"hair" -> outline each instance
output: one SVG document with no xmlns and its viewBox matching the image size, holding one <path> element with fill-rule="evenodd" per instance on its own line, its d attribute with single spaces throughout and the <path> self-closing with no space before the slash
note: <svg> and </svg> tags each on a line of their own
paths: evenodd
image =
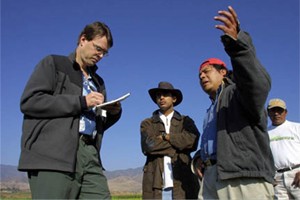
<svg viewBox="0 0 300 200">
<path fill-rule="evenodd" d="M 218 71 L 222 70 L 222 69 L 226 70 L 226 76 L 228 72 L 228 71 L 224 66 L 216 64 L 213 64 L 213 67 Z"/>
<path fill-rule="evenodd" d="M 84 36 L 89 41 L 93 40 L 96 36 L 100 36 L 101 37 L 105 36 L 107 39 L 109 47 L 110 49 L 113 45 L 113 39 L 111 31 L 108 26 L 105 23 L 97 21 L 96 22 L 86 25 L 85 27 L 80 34 L 78 38 L 77 44 L 78 46 L 81 37 Z"/>
<path fill-rule="evenodd" d="M 224 76 L 230 79 L 234 82 L 235 82 L 234 75 L 232 70 L 228 70 L 228 69 L 221 65 L 215 64 L 213 64 L 213 67 L 219 72 L 221 72 L 219 71 L 223 69 L 226 70 L 226 75 Z"/>
</svg>

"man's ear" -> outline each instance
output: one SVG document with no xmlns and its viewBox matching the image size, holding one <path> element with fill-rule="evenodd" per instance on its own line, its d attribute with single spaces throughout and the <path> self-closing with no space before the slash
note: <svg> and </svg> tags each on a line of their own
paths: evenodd
<svg viewBox="0 0 300 200">
<path fill-rule="evenodd" d="M 87 40 L 86 37 L 86 35 L 84 34 L 80 36 L 79 43 L 84 42 Z"/>
<path fill-rule="evenodd" d="M 172 97 L 173 101 L 172 99 L 173 103 L 174 104 L 177 100 L 176 96 L 174 96 Z"/>
<path fill-rule="evenodd" d="M 224 78 L 227 74 L 227 70 L 225 69 L 221 69 L 220 71 L 221 75 L 223 75 Z"/>
</svg>

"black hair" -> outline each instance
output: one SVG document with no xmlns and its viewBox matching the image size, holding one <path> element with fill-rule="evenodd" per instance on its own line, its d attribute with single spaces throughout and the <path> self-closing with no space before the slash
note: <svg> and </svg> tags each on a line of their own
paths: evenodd
<svg viewBox="0 0 300 200">
<path fill-rule="evenodd" d="M 228 69 L 221 65 L 215 64 L 213 64 L 214 68 L 218 71 L 222 70 L 222 69 L 226 70 L 226 75 L 224 76 L 230 79 L 234 82 L 235 82 L 234 79 L 234 75 L 232 70 L 228 70 Z"/>
</svg>

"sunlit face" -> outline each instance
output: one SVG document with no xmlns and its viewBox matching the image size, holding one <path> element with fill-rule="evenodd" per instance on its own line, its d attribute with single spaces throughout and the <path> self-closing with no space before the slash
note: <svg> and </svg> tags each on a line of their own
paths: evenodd
<svg viewBox="0 0 300 200">
<path fill-rule="evenodd" d="M 173 110 L 173 105 L 176 101 L 177 100 L 175 96 L 173 96 L 171 92 L 157 92 L 156 95 L 156 102 L 160 109 L 163 114 L 168 114 L 172 112 Z"/>
<path fill-rule="evenodd" d="M 277 126 L 283 124 L 286 119 L 287 114 L 287 110 L 284 109 L 279 107 L 273 107 L 275 108 L 268 109 L 268 114 L 270 118 L 271 122 L 272 120 L 272 125 Z"/>
<path fill-rule="evenodd" d="M 93 40 L 89 41 L 84 37 L 86 36 L 81 36 L 79 44 L 77 50 L 76 60 L 80 65 L 84 67 L 88 66 L 92 66 L 94 65 L 102 59 L 108 52 L 108 44 L 106 36 L 100 37 L 101 36 L 96 36 Z"/>
<path fill-rule="evenodd" d="M 221 71 L 216 70 L 214 66 L 213 68 L 213 65 L 207 65 L 203 67 L 199 73 L 199 81 L 201 86 L 203 90 L 213 98 L 215 98 L 216 93 L 218 89 L 221 84 L 223 79 L 226 74 L 226 70 L 224 69 L 219 70 Z"/>
</svg>

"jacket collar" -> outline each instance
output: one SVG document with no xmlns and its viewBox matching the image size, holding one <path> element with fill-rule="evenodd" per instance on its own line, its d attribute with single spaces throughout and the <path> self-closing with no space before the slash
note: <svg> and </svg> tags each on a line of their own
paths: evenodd
<svg viewBox="0 0 300 200">
<path fill-rule="evenodd" d="M 152 118 L 154 123 L 157 123 L 161 121 L 160 117 L 159 116 L 159 110 L 157 110 L 153 112 L 153 114 Z M 182 119 L 182 115 L 178 112 L 175 110 L 174 109 L 174 113 L 172 119 L 174 118 L 175 119 L 179 121 Z"/>
<path fill-rule="evenodd" d="M 225 85 L 225 86 L 234 84 L 234 83 L 230 78 L 226 77 L 224 77 L 223 81 Z"/>
<path fill-rule="evenodd" d="M 76 51 L 72 52 L 71 54 L 69 54 L 68 58 L 70 59 L 73 64 L 74 68 L 79 69 L 80 69 L 80 67 L 78 63 L 76 61 Z M 92 66 L 88 68 L 93 75 L 97 70 L 98 69 L 97 65 L 93 65 L 95 66 Z"/>
<path fill-rule="evenodd" d="M 229 78 L 225 77 L 224 77 L 221 84 L 218 89 L 216 96 L 216 97 L 214 100 L 210 95 L 209 97 L 212 103 L 214 103 L 218 98 L 222 92 L 224 88 L 230 85 L 236 84 Z"/>
</svg>

